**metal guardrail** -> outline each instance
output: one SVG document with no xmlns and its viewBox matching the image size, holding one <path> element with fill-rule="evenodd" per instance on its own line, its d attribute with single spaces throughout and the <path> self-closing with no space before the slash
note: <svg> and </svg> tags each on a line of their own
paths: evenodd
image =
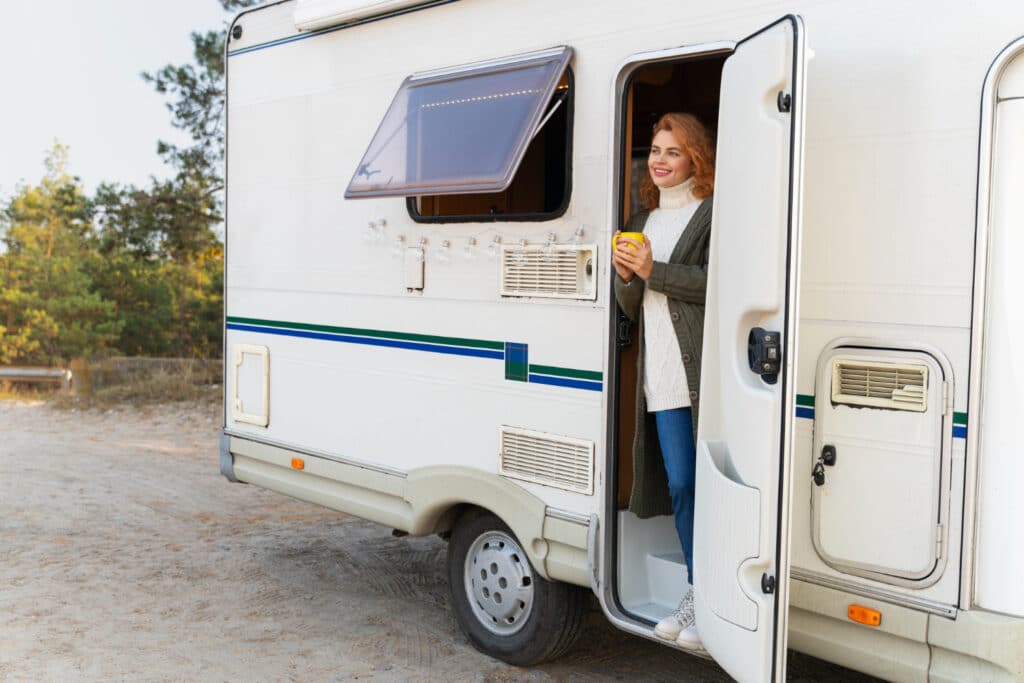
<svg viewBox="0 0 1024 683">
<path fill-rule="evenodd" d="M 0 367 L 0 381 L 34 383 L 59 383 L 63 391 L 69 391 L 73 380 L 72 372 L 68 369 L 39 367 L 22 367 L 11 366 L 7 367 Z"/>
</svg>

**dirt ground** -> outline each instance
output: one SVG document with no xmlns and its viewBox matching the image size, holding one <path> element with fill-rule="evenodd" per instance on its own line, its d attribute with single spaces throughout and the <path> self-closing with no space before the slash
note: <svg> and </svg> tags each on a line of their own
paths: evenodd
<svg viewBox="0 0 1024 683">
<path fill-rule="evenodd" d="M 621 633 L 607 623 L 595 605 L 578 645 L 561 660 L 528 671 L 509 666 L 476 652 L 459 631 L 447 604 L 443 541 L 437 538 L 393 538 L 389 529 L 253 487 L 228 483 L 218 472 L 219 407 L 208 403 L 99 411 L 58 410 L 37 402 L 0 401 L 0 680 L 9 681 L 604 681 L 724 681 L 729 679 L 715 664 Z M 798 655 L 790 655 L 791 681 L 871 680 L 843 669 Z"/>
</svg>

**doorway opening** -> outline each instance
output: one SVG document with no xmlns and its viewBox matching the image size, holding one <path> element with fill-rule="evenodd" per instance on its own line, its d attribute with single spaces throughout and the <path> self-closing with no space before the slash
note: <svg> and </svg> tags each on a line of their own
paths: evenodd
<svg viewBox="0 0 1024 683">
<path fill-rule="evenodd" d="M 616 340 L 613 364 L 617 369 L 617 389 L 611 409 L 614 426 L 612 475 L 614 503 L 614 580 L 616 599 L 621 610 L 638 621 L 653 624 L 674 610 L 685 591 L 688 580 L 685 562 L 671 514 L 642 519 L 629 510 L 634 481 L 633 443 L 636 433 L 637 365 L 638 350 L 636 328 L 617 310 Z M 653 126 L 664 113 L 686 112 L 696 116 L 716 139 L 722 70 L 731 49 L 718 49 L 713 51 L 635 64 L 622 89 L 621 119 L 618 123 L 621 166 L 617 218 L 621 226 L 626 225 L 631 217 L 645 208 L 639 197 L 640 182 L 646 173 Z M 655 434 L 652 418 L 647 430 L 648 438 Z"/>
</svg>

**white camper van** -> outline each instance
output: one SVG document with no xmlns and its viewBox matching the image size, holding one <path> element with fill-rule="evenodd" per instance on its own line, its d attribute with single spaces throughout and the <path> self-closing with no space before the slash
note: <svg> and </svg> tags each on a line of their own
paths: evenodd
<svg viewBox="0 0 1024 683">
<path fill-rule="evenodd" d="M 497 657 L 524 666 L 562 653 L 579 627 L 585 588 L 594 592 L 611 623 L 643 638 L 680 598 L 687 573 L 670 516 L 638 517 L 629 511 L 637 347 L 613 297 L 610 238 L 634 214 L 653 121 L 665 111 L 691 111 L 715 132 L 718 158 L 702 366 L 694 564 L 697 621 L 707 652 L 738 681 L 783 680 L 787 647 L 894 681 L 1024 681 L 1024 450 L 1017 441 L 1024 372 L 1014 346 L 1024 335 L 1024 213 L 1024 4 L 1005 0 L 982 2 L 578 0 L 286 0 L 241 13 L 231 26 L 227 52 L 226 403 L 220 467 L 224 475 L 413 533 L 448 537 L 453 611 L 475 646 Z"/>
</svg>

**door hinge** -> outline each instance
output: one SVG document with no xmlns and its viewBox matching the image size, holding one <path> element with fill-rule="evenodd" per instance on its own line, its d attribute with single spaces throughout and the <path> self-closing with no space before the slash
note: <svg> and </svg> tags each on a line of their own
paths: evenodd
<svg viewBox="0 0 1024 683">
<path fill-rule="evenodd" d="M 763 593 L 768 594 L 774 593 L 776 585 L 776 580 L 774 576 L 770 576 L 766 573 L 764 573 L 761 578 L 761 588 Z"/>
<path fill-rule="evenodd" d="M 936 548 L 936 560 L 943 558 L 944 545 L 943 541 L 944 537 L 944 525 L 940 524 L 937 525 Z"/>
</svg>

